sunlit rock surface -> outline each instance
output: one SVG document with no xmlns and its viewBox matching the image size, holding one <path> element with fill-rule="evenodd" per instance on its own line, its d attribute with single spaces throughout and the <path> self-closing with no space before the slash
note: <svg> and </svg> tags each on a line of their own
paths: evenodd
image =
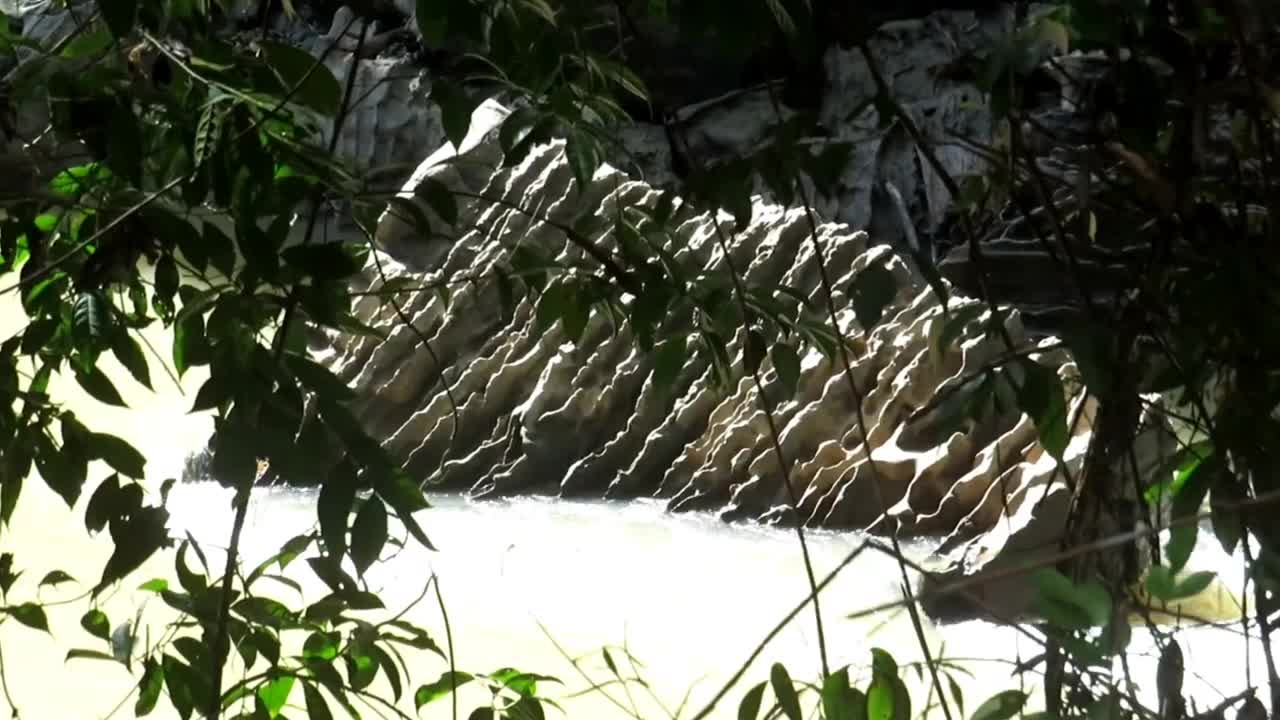
<svg viewBox="0 0 1280 720">
<path fill-rule="evenodd" d="M 420 480 L 486 497 L 533 492 L 614 497 L 659 495 L 675 510 L 722 509 L 727 516 L 884 532 L 893 518 L 903 534 L 936 537 L 962 573 L 1053 545 L 1070 495 L 1063 477 L 1080 473 L 1093 421 L 1093 401 L 1085 399 L 1074 364 L 1049 340 L 1032 358 L 1055 369 L 1064 381 L 1071 434 L 1061 465 L 1040 446 L 1035 425 L 1009 401 L 963 421 L 958 431 L 947 434 L 936 417 L 907 418 L 932 400 L 1007 351 L 1002 341 L 983 332 L 989 310 L 978 311 L 953 343 L 938 342 L 946 320 L 936 296 L 914 270 L 895 255 L 885 260 L 900 289 L 880 324 L 869 331 L 859 326 L 846 296 L 837 290 L 838 319 L 851 344 L 852 373 L 864 394 L 865 442 L 842 368 L 813 350 L 803 357 L 799 391 L 787 400 L 769 360 L 764 360 L 764 390 L 774 407 L 784 455 L 791 469 L 788 490 L 777 462 L 756 388 L 748 377 L 724 391 L 714 388 L 708 363 L 691 353 L 672 390 L 654 384 L 652 355 L 640 352 L 626 325 L 616 331 L 602 314 L 594 311 L 578 344 L 569 343 L 560 324 L 539 332 L 527 298 L 505 320 L 494 268 L 504 267 L 517 244 L 536 245 L 569 262 L 583 257 L 558 228 L 592 213 L 605 222 L 621 207 L 656 203 L 659 192 L 606 166 L 587 187 L 578 188 L 559 142 L 537 148 L 520 164 L 506 169 L 492 132 L 506 112 L 493 102 L 478 109 L 459 161 L 442 163 L 455 152 L 449 145 L 425 161 L 405 187 L 404 197 L 428 176 L 461 194 L 458 227 L 473 227 L 454 244 L 425 240 L 402 218 L 388 212 L 377 229 L 382 252 L 372 255 L 358 290 L 376 292 L 386 281 L 427 288 L 401 295 L 400 308 L 413 327 L 400 323 L 397 309 L 374 294 L 363 296 L 355 308 L 360 320 L 388 331 L 389 337 L 331 335 L 319 355 L 358 391 L 357 410 L 367 426 Z M 731 236 L 730 253 L 750 284 L 787 284 L 823 304 L 805 212 L 757 202 L 749 227 Z M 857 273 L 891 251 L 846 225 L 823 223 L 817 230 L 836 288 L 847 288 Z M 691 214 L 667 249 L 691 271 L 724 272 L 711 216 Z M 1139 449 L 1138 470 L 1146 475 L 1162 450 L 1150 432 Z M 1009 312 L 1003 325 L 1015 343 L 1024 337 L 1017 312 Z M 742 335 L 728 348 L 740 375 Z M 952 296 L 953 314 L 977 301 Z M 607 231 L 593 238 L 603 248 L 613 247 Z M 414 200 L 433 222 L 441 222 L 423 200 Z"/>
</svg>

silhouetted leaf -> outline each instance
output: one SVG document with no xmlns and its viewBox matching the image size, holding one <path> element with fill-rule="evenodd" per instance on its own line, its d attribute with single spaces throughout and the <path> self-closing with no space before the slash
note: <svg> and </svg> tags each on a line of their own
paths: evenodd
<svg viewBox="0 0 1280 720">
<path fill-rule="evenodd" d="M 285 359 L 290 370 L 305 387 L 332 401 L 344 401 L 354 398 L 355 393 L 348 385 L 327 368 L 305 357 L 294 355 L 288 355 Z"/>
<path fill-rule="evenodd" d="M 683 335 L 666 340 L 657 348 L 654 359 L 653 381 L 656 386 L 664 388 L 672 388 L 678 376 L 687 361 L 686 339 Z"/>
<path fill-rule="evenodd" d="M 579 192 L 588 187 L 600 163 L 600 157 L 598 149 L 593 139 L 585 133 L 579 131 L 575 131 L 570 133 L 566 143 L 565 151 L 567 159 L 576 181 Z"/>
<path fill-rule="evenodd" d="M 750 330 L 746 335 L 744 347 L 744 369 L 749 374 L 755 374 L 767 352 L 767 344 L 762 334 L 756 330 Z"/>
<path fill-rule="evenodd" d="M 149 714 L 155 708 L 164 684 L 164 674 L 162 666 L 153 658 L 149 657 L 145 660 L 143 677 L 139 680 L 138 689 L 139 697 L 135 704 L 135 715 L 140 717 Z"/>
<path fill-rule="evenodd" d="M 350 553 L 358 573 L 362 576 L 378 558 L 387 539 L 387 521 L 386 508 L 381 500 L 374 496 L 364 502 L 351 528 L 351 542 Z"/>
<path fill-rule="evenodd" d="M 49 632 L 48 622 L 44 609 L 38 604 L 27 602 L 19 605 L 7 608 L 6 612 L 19 622 L 31 628 Z"/>
<path fill-rule="evenodd" d="M 102 4 L 101 9 L 104 20 L 114 36 L 123 41 L 127 39 L 132 32 L 137 12 L 138 0 L 113 0 Z"/>
<path fill-rule="evenodd" d="M 306 106 L 328 117 L 337 116 L 342 100 L 342 88 L 327 67 L 317 58 L 305 51 L 291 46 L 273 42 L 259 42 L 268 65 L 282 84 L 282 96 L 290 96 L 293 101 Z"/>
<path fill-rule="evenodd" d="M 415 190 L 415 195 L 423 199 L 431 209 L 442 220 L 451 226 L 456 225 L 459 217 L 456 197 L 446 184 L 433 178 L 426 178 Z"/>
<path fill-rule="evenodd" d="M 1194 549 L 1198 534 L 1198 523 L 1192 522 L 1184 522 L 1171 528 L 1169 538 L 1164 547 L 1166 561 L 1171 571 L 1176 572 L 1184 567 Z"/>
<path fill-rule="evenodd" d="M 86 393 L 102 403 L 119 407 L 127 407 L 122 398 L 110 380 L 97 366 L 86 372 L 78 369 L 75 372 L 76 381 Z"/>
<path fill-rule="evenodd" d="M 335 243 L 313 243 L 306 245 L 295 245 L 284 250 L 282 256 L 286 263 L 313 277 L 328 280 L 341 280 L 357 273 L 364 267 L 363 257 L 347 245 Z"/>
<path fill-rule="evenodd" d="M 333 716 L 328 707 L 327 702 L 318 688 L 310 683 L 304 683 L 303 688 L 308 720 L 332 720 Z"/>
<path fill-rule="evenodd" d="M 880 322 L 886 308 L 893 302 L 898 290 L 897 281 L 892 272 L 882 265 L 873 263 L 860 271 L 851 284 L 849 292 L 859 324 L 868 332 Z"/>
<path fill-rule="evenodd" d="M 166 527 L 168 512 L 160 507 L 146 507 L 138 510 L 120 524 L 112 523 L 111 528 L 114 549 L 105 566 L 102 577 L 94 589 L 95 595 L 108 585 L 124 577 L 138 567 L 160 548 L 169 546 L 170 542 Z"/>
<path fill-rule="evenodd" d="M 119 662 L 116 658 L 110 654 L 105 652 L 85 649 L 71 649 L 65 657 L 65 661 L 69 661 L 73 659 L 86 659 L 101 660 L 113 662 Z"/>
<path fill-rule="evenodd" d="M 67 573 L 61 570 L 53 570 L 46 574 L 39 584 L 40 587 L 49 586 L 55 586 L 67 582 L 76 582 L 74 578 Z"/>
<path fill-rule="evenodd" d="M 327 551 L 337 557 L 345 553 L 347 546 L 346 539 L 348 518 L 356 497 L 353 480 L 349 480 L 343 475 L 334 474 L 321 488 L 318 499 L 317 510 L 321 534 Z"/>
<path fill-rule="evenodd" d="M 1016 365 L 1022 370 L 1021 384 L 1015 381 L 1019 408 L 1034 421 L 1042 445 L 1054 458 L 1061 460 L 1069 440 L 1067 410 L 1064 387 L 1056 371 L 1023 356 Z"/>
<path fill-rule="evenodd" d="M 460 87 L 440 78 L 435 78 L 431 92 L 431 99 L 437 103 L 441 112 L 441 120 L 446 137 L 456 148 L 460 148 L 469 130 L 472 114 L 479 103 L 473 99 Z M 461 3 L 451 3 L 456 5 Z"/>
<path fill-rule="evenodd" d="M 775 663 L 771 669 L 770 680 L 773 691 L 784 714 L 791 720 L 801 720 L 801 710 L 797 694 L 791 679 L 785 667 L 780 663 Z"/>
<path fill-rule="evenodd" d="M 1018 714 L 1022 709 L 1027 699 L 1026 693 L 1018 690 L 1008 690 L 996 694 L 980 705 L 973 713 L 971 720 L 1006 720 Z"/>
<path fill-rule="evenodd" d="M 116 333 L 112 343 L 112 352 L 121 365 L 125 367 L 138 383 L 150 390 L 152 387 L 149 375 L 149 367 L 140 345 L 133 337 L 126 332 L 121 331 Z"/>
<path fill-rule="evenodd" d="M 801 363 L 798 355 L 793 347 L 785 343 L 776 343 L 771 350 L 771 357 L 774 369 L 778 376 L 779 381 L 786 390 L 788 399 L 794 396 L 798 388 L 801 370 Z"/>
<path fill-rule="evenodd" d="M 131 445 L 119 437 L 104 433 L 91 433 L 87 439 L 89 450 L 93 456 L 104 461 L 120 474 L 135 479 L 143 479 L 145 475 L 146 458 Z"/>
</svg>

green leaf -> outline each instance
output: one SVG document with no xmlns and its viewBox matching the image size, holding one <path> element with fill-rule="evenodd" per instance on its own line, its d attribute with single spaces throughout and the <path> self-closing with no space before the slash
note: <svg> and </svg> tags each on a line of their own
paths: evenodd
<svg viewBox="0 0 1280 720">
<path fill-rule="evenodd" d="M 1183 522 L 1171 528 L 1169 539 L 1164 548 L 1166 561 L 1171 571 L 1176 573 L 1184 567 L 1195 547 L 1198 533 L 1198 523 L 1192 522 Z"/>
<path fill-rule="evenodd" d="M 110 622 L 108 617 L 105 613 L 98 609 L 92 609 L 85 613 L 80 620 L 81 627 L 91 634 L 105 641 L 110 641 Z"/>
<path fill-rule="evenodd" d="M 19 622 L 31 628 L 49 632 L 47 617 L 42 607 L 34 603 L 27 602 L 13 607 L 7 608 L 7 612 Z"/>
<path fill-rule="evenodd" d="M 801 710 L 797 694 L 791 679 L 785 667 L 780 663 L 776 663 L 771 667 L 770 680 L 773 691 L 784 714 L 791 720 L 801 720 Z"/>
<path fill-rule="evenodd" d="M 1041 611 L 1051 623 L 1065 629 L 1074 629 L 1105 625 L 1111 617 L 1111 601 L 1108 592 L 1099 584 L 1092 581 L 1077 585 L 1055 569 L 1039 569 L 1032 576 L 1037 589 L 1037 602 Z"/>
<path fill-rule="evenodd" d="M 425 705 L 452 694 L 455 689 L 473 680 L 474 676 L 468 673 L 459 671 L 446 671 L 435 681 L 420 686 L 415 692 L 414 698 L 415 708 L 419 710 Z"/>
<path fill-rule="evenodd" d="M 95 457 L 103 460 L 121 475 L 140 480 L 144 478 L 146 461 L 145 457 L 130 444 L 119 437 L 104 433 L 91 433 L 88 438 L 88 444 L 91 454 Z"/>
<path fill-rule="evenodd" d="M 1016 388 L 1019 408 L 1034 421 L 1042 446 L 1056 459 L 1061 460 L 1068 443 L 1067 411 L 1064 387 L 1056 371 L 1027 358 L 1019 358 L 1017 365 L 1022 371 L 1021 384 L 1014 382 Z"/>
<path fill-rule="evenodd" d="M 1148 572 L 1146 587 L 1149 593 L 1157 599 L 1168 602 L 1194 597 L 1208 588 L 1217 575 L 1211 571 L 1201 571 L 1192 573 L 1180 579 L 1176 579 L 1172 570 L 1164 566 L 1153 566 Z"/>
<path fill-rule="evenodd" d="M 1149 503 L 1158 504 L 1163 500 L 1179 498 L 1184 488 L 1196 478 L 1198 472 L 1204 463 L 1214 457 L 1215 451 L 1212 441 L 1204 440 L 1185 447 L 1174 456 L 1174 472 L 1166 474 L 1166 479 L 1147 489 L 1143 496 Z M 1165 470 L 1172 466 L 1164 465 Z"/>
<path fill-rule="evenodd" d="M 387 540 L 387 517 L 385 505 L 376 497 L 370 497 L 363 504 L 351 528 L 351 542 L 350 553 L 358 573 L 362 576 L 378 558 Z"/>
<path fill-rule="evenodd" d="M 72 330 L 78 346 L 82 348 L 97 348 L 104 340 L 109 330 L 109 317 L 107 311 L 107 303 L 98 292 L 82 292 L 77 296 L 72 315 Z"/>
<path fill-rule="evenodd" d="M 575 131 L 570 133 L 566 143 L 565 151 L 567 159 L 576 181 L 579 192 L 588 187 L 600 163 L 599 151 L 594 140 L 589 136 L 579 131 Z"/>
<path fill-rule="evenodd" d="M 303 688 L 308 720 L 332 720 L 333 716 L 319 688 L 309 683 L 304 683 Z"/>
<path fill-rule="evenodd" d="M 866 695 L 866 705 L 867 720 L 895 720 L 895 711 L 896 689 L 894 685 L 893 678 L 887 677 L 881 673 L 876 673 Z"/>
<path fill-rule="evenodd" d="M 309 660 L 314 659 L 326 661 L 335 659 L 338 655 L 340 640 L 339 634 L 335 632 L 321 632 L 317 631 L 310 634 L 304 643 L 303 650 L 303 657 Z"/>
<path fill-rule="evenodd" d="M 342 88 L 327 67 L 317 58 L 303 50 L 291 46 L 273 42 L 259 42 L 259 46 L 263 49 L 266 61 L 281 83 L 283 94 L 291 94 L 293 100 L 328 117 L 337 116 L 342 102 Z"/>
<path fill-rule="evenodd" d="M 892 272 L 882 265 L 874 264 L 863 269 L 853 280 L 849 292 L 859 324 L 867 331 L 875 327 L 880 321 L 886 308 L 890 305 L 896 296 L 898 290 L 896 278 Z"/>
<path fill-rule="evenodd" d="M 177 373 L 180 379 L 190 367 L 201 364 L 205 361 L 207 345 L 204 318 L 198 313 L 193 313 L 176 322 L 173 326 L 174 334 L 172 348 L 172 359 Z"/>
<path fill-rule="evenodd" d="M 971 720 L 1007 720 L 1018 714 L 1022 709 L 1027 699 L 1026 693 L 1018 690 L 1009 690 L 998 693 L 987 700 L 978 707 L 971 716 Z"/>
<path fill-rule="evenodd" d="M 952 675 L 948 673 L 946 676 L 951 696 L 961 714 L 964 714 L 964 698 L 963 693 L 958 683 Z"/>
<path fill-rule="evenodd" d="M 144 667 L 144 673 L 138 684 L 139 697 L 135 704 L 135 715 L 140 717 L 148 714 L 155 708 L 164 684 L 164 672 L 162 666 L 153 658 L 147 658 Z"/>
<path fill-rule="evenodd" d="M 766 683 L 761 682 L 751 688 L 744 696 L 738 708 L 738 720 L 757 720 L 762 702 L 763 694 L 766 688 Z"/>
<path fill-rule="evenodd" d="M 128 332 L 121 331 L 116 333 L 112 346 L 112 352 L 121 365 L 126 368 L 138 383 L 150 390 L 153 389 L 150 381 L 148 364 L 140 344 Z"/>
<path fill-rule="evenodd" d="M 862 720 L 866 711 L 865 705 L 866 699 L 860 692 L 850 686 L 848 670 L 843 668 L 825 678 L 821 691 L 821 698 L 824 720 Z"/>
<path fill-rule="evenodd" d="M 787 389 L 787 398 L 793 397 L 798 389 L 801 371 L 801 363 L 798 355 L 794 348 L 785 343 L 776 343 L 770 353 L 774 369 L 782 386 Z"/>
<path fill-rule="evenodd" d="M 283 604 L 270 598 L 256 597 L 247 597 L 235 603 L 232 608 L 235 612 L 251 622 L 273 628 L 291 627 L 295 622 L 295 615 Z"/>
<path fill-rule="evenodd" d="M 140 185 L 142 181 L 143 160 L 142 151 L 144 144 L 143 135 L 137 118 L 134 114 L 130 104 L 122 102 L 112 103 L 106 124 L 107 136 L 107 159 L 110 166 L 115 172 L 135 185 Z"/>
<path fill-rule="evenodd" d="M 110 380 L 97 366 L 86 372 L 79 369 L 75 371 L 76 381 L 87 394 L 102 403 L 119 407 L 127 407 L 122 398 Z"/>
<path fill-rule="evenodd" d="M 295 682 L 295 677 L 290 674 L 273 678 L 259 687 L 256 694 L 271 718 L 277 717 L 287 702 Z"/>
<path fill-rule="evenodd" d="M 122 41 L 127 39 L 132 31 L 137 12 L 138 0 L 110 0 L 99 5 L 103 18 L 113 35 Z"/>
<path fill-rule="evenodd" d="M 137 590 L 156 593 L 161 593 L 169 589 L 168 581 L 162 578 L 154 578 L 141 584 Z"/>
</svg>

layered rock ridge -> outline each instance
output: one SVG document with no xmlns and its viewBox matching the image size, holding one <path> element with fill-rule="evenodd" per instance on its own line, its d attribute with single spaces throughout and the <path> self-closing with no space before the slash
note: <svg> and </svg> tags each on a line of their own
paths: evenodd
<svg viewBox="0 0 1280 720">
<path fill-rule="evenodd" d="M 536 148 L 521 162 L 505 169 L 493 132 L 506 113 L 493 101 L 479 107 L 462 148 L 444 147 L 421 165 L 402 191 L 432 222 L 442 222 L 414 191 L 430 177 L 459 195 L 458 228 L 471 228 L 452 244 L 424 240 L 400 214 L 388 212 L 377 227 L 378 245 L 361 277 L 355 313 L 364 323 L 386 330 L 386 338 L 330 334 L 316 353 L 357 391 L 356 409 L 362 423 L 431 488 L 462 490 L 482 498 L 525 493 L 616 497 L 665 497 L 671 510 L 718 509 L 727 517 L 879 532 L 891 516 L 903 534 L 937 538 L 936 548 L 972 568 L 1008 551 L 1038 549 L 1056 538 L 1087 448 L 1095 409 L 1070 358 L 1051 338 L 1032 346 L 1031 359 L 1055 370 L 1063 382 L 1070 436 L 1060 462 L 1041 446 L 1035 425 L 1005 393 L 949 431 L 941 417 L 947 405 L 921 413 L 938 396 L 982 375 L 981 368 L 1008 353 L 1004 342 L 986 331 L 991 311 L 960 295 L 949 298 L 949 316 L 919 274 L 886 246 L 843 224 L 823 223 L 816 229 L 835 288 L 847 288 L 861 270 L 880 262 L 895 275 L 898 291 L 877 326 L 860 327 L 849 297 L 837 290 L 838 321 L 850 342 L 852 372 L 863 393 L 867 436 L 863 438 L 842 367 L 813 349 L 802 355 L 798 390 L 789 397 L 770 359 L 762 361 L 763 391 L 774 411 L 790 473 L 785 487 L 755 384 L 743 374 L 743 333 L 727 347 L 737 382 L 717 389 L 709 362 L 691 352 L 671 387 L 655 381 L 655 353 L 640 351 L 627 324 L 614 328 L 605 312 L 592 311 L 577 344 L 570 341 L 559 323 L 540 331 L 533 299 L 520 299 L 507 314 L 494 271 L 509 266 L 516 247 L 538 247 L 568 264 L 586 258 L 560 229 L 593 214 L 604 228 L 621 208 L 656 205 L 660 192 L 605 165 L 586 187 L 578 187 L 560 141 Z M 728 236 L 729 255 L 749 285 L 787 285 L 824 306 L 805 212 L 756 201 L 749 226 Z M 726 272 L 714 224 L 733 225 L 725 217 L 689 213 L 665 248 L 693 274 Z M 1150 413 L 1135 467 L 1147 476 L 1163 453 L 1158 417 Z M 1017 311 L 1001 311 L 1003 329 L 1016 344 L 1026 338 Z M 400 296 L 399 310 L 377 294 L 386 283 L 422 288 Z M 615 247 L 610 233 L 600 230 L 591 239 L 605 251 Z M 942 332 L 958 329 L 956 341 L 940 343 Z"/>
</svg>

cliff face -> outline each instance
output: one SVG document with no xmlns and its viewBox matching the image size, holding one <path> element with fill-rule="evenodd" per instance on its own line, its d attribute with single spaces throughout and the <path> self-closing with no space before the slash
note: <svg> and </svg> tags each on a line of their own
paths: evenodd
<svg viewBox="0 0 1280 720">
<path fill-rule="evenodd" d="M 358 392 L 357 411 L 370 430 L 433 488 L 462 489 L 481 497 L 530 492 L 615 497 L 650 495 L 667 498 L 672 510 L 723 509 L 726 517 L 880 532 L 891 517 L 905 535 L 932 536 L 963 572 L 1014 560 L 1053 543 L 1069 496 L 1064 478 L 1079 476 L 1095 413 L 1069 357 L 1048 340 L 1030 358 L 1062 378 L 1070 436 L 1059 463 L 1041 444 L 1034 423 L 1008 400 L 1011 388 L 997 389 L 991 407 L 973 408 L 958 431 L 943 431 L 946 404 L 921 414 L 931 400 L 981 376 L 980 367 L 1005 353 L 1004 342 L 984 331 L 990 310 L 963 296 L 953 296 L 946 315 L 930 287 L 887 246 L 844 224 L 824 223 L 816 230 L 836 288 L 847 288 L 860 271 L 879 263 L 893 274 L 899 291 L 873 329 L 860 326 L 849 298 L 837 291 L 839 325 L 851 341 L 853 374 L 865 397 L 866 437 L 859 428 L 853 395 L 839 365 L 812 351 L 802 356 L 798 392 L 788 398 L 772 359 L 763 361 L 764 391 L 775 411 L 790 475 L 779 470 L 756 386 L 747 378 L 718 391 L 706 358 L 690 350 L 671 388 L 656 381 L 655 354 L 640 351 L 628 325 L 615 327 L 602 309 L 591 312 L 578 343 L 571 342 L 562 325 L 538 326 L 533 301 L 521 299 L 507 315 L 495 275 L 510 267 L 515 247 L 536 248 L 567 264 L 585 257 L 560 229 L 593 216 L 603 228 L 624 208 L 655 206 L 659 191 L 605 165 L 586 187 L 578 187 L 560 141 L 539 147 L 515 167 L 503 168 L 494 133 L 506 111 L 494 102 L 478 109 L 459 159 L 448 145 L 423 162 L 401 193 L 434 222 L 441 222 L 414 192 L 428 178 L 465 197 L 457 226 L 474 228 L 450 245 L 424 240 L 399 214 L 385 214 L 377 230 L 379 246 L 360 279 L 359 319 L 389 332 L 389 338 L 331 335 L 316 352 Z M 728 257 L 718 249 L 715 224 L 732 225 L 726 218 L 692 213 L 664 247 L 690 274 L 724 272 L 730 257 L 749 285 L 785 284 L 823 306 L 810 228 L 803 210 L 789 210 L 756 198 L 750 225 L 730 237 Z M 1147 476 L 1163 453 L 1157 432 L 1147 432 L 1139 449 L 1138 471 Z M 403 297 L 399 311 L 378 298 L 385 284 L 427 288 Z M 1026 338 L 1017 311 L 1008 311 L 1002 324 L 1015 344 Z M 742 375 L 744 334 L 737 335 L 727 349 L 737 375 Z M 613 250 L 616 241 L 606 229 L 591 236 L 599 248 Z M 663 326 L 678 331 L 692 321 L 674 312 Z M 960 333 L 956 343 L 939 341 L 947 325 Z M 537 220 L 519 208 L 538 208 Z"/>
</svg>

